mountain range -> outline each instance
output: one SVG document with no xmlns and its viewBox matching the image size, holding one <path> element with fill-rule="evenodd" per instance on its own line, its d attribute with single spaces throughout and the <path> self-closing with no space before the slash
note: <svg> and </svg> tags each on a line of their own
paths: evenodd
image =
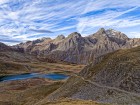
<svg viewBox="0 0 140 105">
<path fill-rule="evenodd" d="M 59 100 L 58 105 L 60 105 L 59 103 L 67 101 L 72 103 L 78 101 L 79 103 L 83 103 L 83 100 L 90 100 L 109 105 L 139 105 L 140 101 L 140 42 L 140 38 L 128 38 L 124 33 L 111 29 L 106 30 L 102 28 L 95 33 L 86 37 L 82 37 L 81 34 L 76 32 L 72 33 L 66 37 L 59 35 L 56 39 L 46 38 L 38 39 L 33 41 L 29 41 L 13 46 L 8 46 L 0 42 L 0 75 L 9 75 L 17 73 L 17 74 L 23 72 L 23 73 L 34 72 L 41 70 L 42 71 L 44 70 L 48 72 L 53 66 L 57 73 L 59 68 L 64 68 L 64 65 L 60 66 L 51 64 L 54 63 L 58 63 L 60 61 L 64 61 L 72 63 L 83 64 L 88 64 L 78 73 L 71 73 L 71 77 L 60 85 L 54 91 L 49 90 L 49 94 L 45 95 L 41 99 L 36 99 L 37 103 L 35 102 L 31 105 L 52 105 L 51 102 L 58 102 L 54 100 Z M 31 102 L 30 98 L 34 99 L 34 94 L 27 100 Z M 69 70 L 72 66 L 66 65 Z M 43 93 L 47 91 L 47 88 L 44 88 Z M 38 93 L 42 90 L 37 88 Z M 16 99 L 16 103 L 21 101 Z M 90 104 L 90 101 L 87 102 Z M 41 92 L 40 96 L 42 96 Z M 74 69 L 77 70 L 78 68 Z"/>
<path fill-rule="evenodd" d="M 66 37 L 62 35 L 60 35 L 54 39 L 49 38 L 45 38 L 39 39 L 32 41 L 28 41 L 24 43 L 21 43 L 12 47 L 22 50 L 25 53 L 27 53 L 43 57 L 46 57 L 51 59 L 60 60 L 72 63 L 83 64 L 87 64 L 94 61 L 97 57 L 101 56 L 110 52 L 117 51 L 115 50 L 127 48 L 132 48 L 140 45 L 140 39 L 138 38 L 129 38 L 123 33 L 122 32 L 111 29 L 104 30 L 106 29 L 102 28 L 95 33 L 85 37 L 82 37 L 80 33 L 74 32 L 69 35 Z"/>
</svg>

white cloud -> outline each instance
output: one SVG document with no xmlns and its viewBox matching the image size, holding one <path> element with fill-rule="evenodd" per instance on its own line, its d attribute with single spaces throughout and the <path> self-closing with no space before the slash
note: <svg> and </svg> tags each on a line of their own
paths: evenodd
<svg viewBox="0 0 140 105">
<path fill-rule="evenodd" d="M 140 38 L 140 32 L 130 32 L 129 37 L 134 38 Z"/>
<path fill-rule="evenodd" d="M 127 0 L 120 0 L 116 1 L 110 0 L 89 0 L 87 3 L 89 4 L 87 6 L 89 7 L 86 7 L 85 11 L 82 13 L 87 13 L 88 12 L 100 10 L 104 9 L 115 8 L 126 8 L 135 7 L 139 7 L 140 5 L 140 1 L 138 0 L 132 0 L 134 1 L 130 0 L 129 1 Z"/>
<path fill-rule="evenodd" d="M 59 29 L 54 29 L 54 32 L 66 30 L 71 29 L 76 27 L 74 26 L 66 26 L 68 27 L 57 28 Z"/>
<path fill-rule="evenodd" d="M 5 3 L 9 0 L 0 0 L 0 5 Z"/>
<path fill-rule="evenodd" d="M 33 39 L 27 37 L 34 35 L 39 35 L 39 33 L 31 32 L 30 29 L 44 29 L 57 32 L 69 32 L 67 31 L 75 28 L 74 32 L 75 31 L 77 31 L 83 34 L 86 34 L 82 32 L 89 30 L 89 31 L 95 28 L 96 27 L 105 27 L 105 26 L 125 28 L 140 25 L 140 18 L 138 18 L 134 16 L 130 16 L 122 18 L 118 18 L 118 17 L 135 10 L 139 8 L 140 6 L 140 1 L 138 0 L 129 0 L 131 1 L 125 0 L 114 1 L 110 0 L 29 0 L 12 0 L 14 1 L 6 0 L 0 0 L 0 34 L 3 35 L 9 36 L 18 40 L 20 39 L 21 41 Z M 91 13 L 93 14 L 90 14 L 90 12 L 94 12 L 98 14 Z"/>
<path fill-rule="evenodd" d="M 117 19 L 116 18 L 120 17 L 118 16 L 122 16 L 122 15 L 130 12 L 133 11 L 139 7 L 135 7 L 124 11 L 114 11 L 110 10 L 105 12 L 106 13 L 102 13 L 97 15 L 84 17 L 78 19 L 79 22 L 77 26 L 77 30 L 81 33 L 88 28 L 92 28 L 90 29 L 97 27 L 115 27 L 119 28 L 130 27 L 140 25 L 140 18 L 136 19 L 135 17 L 131 16 L 123 18 Z"/>
</svg>

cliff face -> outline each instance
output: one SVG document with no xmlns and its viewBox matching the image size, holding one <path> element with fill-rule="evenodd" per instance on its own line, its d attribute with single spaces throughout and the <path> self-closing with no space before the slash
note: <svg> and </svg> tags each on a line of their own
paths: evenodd
<svg viewBox="0 0 140 105">
<path fill-rule="evenodd" d="M 65 98 L 80 99 L 88 100 L 92 100 L 105 103 L 111 103 L 117 105 L 139 105 L 140 103 L 140 64 L 139 66 L 140 60 L 140 47 L 136 47 L 131 49 L 119 50 L 96 59 L 96 63 L 94 62 L 84 68 L 79 74 L 72 77 L 60 88 L 56 91 L 47 97 L 46 100 L 53 100 Z"/>
<path fill-rule="evenodd" d="M 103 55 L 107 53 L 112 52 L 119 49 L 126 48 L 131 48 L 140 45 L 140 39 L 131 39 L 129 38 L 124 34 L 118 31 L 111 29 L 106 30 L 103 28 L 100 29 L 100 30 L 95 33 L 91 35 L 86 37 L 82 37 L 80 34 L 80 33 L 75 32 L 70 34 L 69 36 L 65 38 L 63 35 L 58 36 L 57 38 L 52 40 L 53 39 L 47 38 L 40 39 L 33 41 L 29 41 L 25 43 L 21 43 L 21 44 L 15 46 L 18 50 L 19 48 L 24 50 L 24 52 L 41 56 L 46 56 L 57 60 L 61 60 L 69 62 L 76 63 L 86 64 L 93 61 L 96 57 Z"/>
</svg>

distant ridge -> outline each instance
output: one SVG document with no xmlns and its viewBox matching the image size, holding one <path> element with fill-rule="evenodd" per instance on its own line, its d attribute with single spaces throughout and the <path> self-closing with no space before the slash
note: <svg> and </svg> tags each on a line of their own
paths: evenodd
<svg viewBox="0 0 140 105">
<path fill-rule="evenodd" d="M 74 32 L 69 35 L 67 36 L 69 37 L 64 37 L 63 35 L 59 35 L 56 39 L 47 38 L 39 39 L 33 41 L 29 41 L 25 43 L 17 44 L 19 45 L 13 46 L 17 49 L 23 49 L 25 53 L 28 53 L 40 56 L 47 57 L 58 60 L 66 61 L 68 62 L 82 64 L 86 64 L 93 61 L 96 57 L 103 55 L 107 53 L 115 51 L 119 49 L 130 48 L 135 47 L 140 45 L 140 39 L 138 38 L 133 38 L 135 39 L 129 38 L 123 33 L 119 31 L 112 29 L 104 30 L 106 29 L 102 28 L 95 33 L 86 37 L 82 37 L 80 33 Z"/>
</svg>

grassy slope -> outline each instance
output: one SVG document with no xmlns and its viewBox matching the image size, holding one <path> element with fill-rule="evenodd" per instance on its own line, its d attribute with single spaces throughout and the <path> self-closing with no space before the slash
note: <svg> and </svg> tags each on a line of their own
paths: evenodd
<svg viewBox="0 0 140 105">
<path fill-rule="evenodd" d="M 29 72 L 28 66 L 26 65 L 19 64 L 14 62 L 6 62 L 0 61 L 0 76 L 8 75 L 13 74 L 21 73 L 25 73 Z"/>
<path fill-rule="evenodd" d="M 136 103 L 136 105 L 140 105 L 137 103 L 140 103 L 139 90 L 140 80 L 139 82 L 140 64 L 139 66 L 140 60 L 140 47 L 137 47 L 132 49 L 120 50 L 113 53 L 108 54 L 104 57 L 102 61 L 97 64 L 93 66 L 90 65 L 86 68 L 79 75 L 85 78 L 77 77 L 73 77 L 68 80 L 63 86 L 49 96 L 44 101 L 48 99 L 51 100 L 69 97 L 72 98 L 90 99 L 100 101 L 100 100 L 109 102 L 110 103 L 116 102 L 120 105 L 131 105 L 132 103 Z M 116 87 L 117 88 L 112 88 L 112 87 Z"/>
<path fill-rule="evenodd" d="M 37 78 L 39 79 L 31 79 L 18 81 L 14 81 L 2 83 L 0 85 L 0 105 L 33 105 L 37 102 L 43 99 L 51 93 L 60 87 L 63 83 L 63 81 L 56 82 L 54 81 L 50 81 L 46 79 L 41 79 Z"/>
<path fill-rule="evenodd" d="M 35 79 L 24 80 L 18 81 L 14 81 L 2 83 L 0 83 L 0 105 L 33 105 L 38 101 L 42 100 L 44 98 L 49 94 L 54 91 L 62 85 L 64 81 L 57 82 L 48 80 L 46 79 L 37 78 Z M 83 65 L 79 65 L 63 63 L 56 63 L 38 62 L 28 62 L 6 61 L 0 61 L 0 74 L 1 76 L 8 75 L 16 74 L 33 72 L 48 73 L 58 72 L 59 73 L 65 73 L 69 75 L 73 75 L 73 74 L 78 72 L 85 66 Z"/>
<path fill-rule="evenodd" d="M 101 62 L 97 62 L 99 63 L 94 66 L 90 66 L 89 64 L 88 69 L 89 75 L 88 73 L 87 76 L 83 75 L 85 74 L 81 75 L 82 76 L 89 77 L 89 78 L 93 76 L 91 75 L 90 74 L 94 74 L 93 75 L 96 73 L 96 74 L 102 70 L 102 69 L 106 67 L 108 69 L 115 71 L 115 69 L 114 69 L 117 65 L 118 67 L 122 65 L 125 69 L 126 70 L 130 69 L 126 67 L 128 66 L 124 66 L 123 64 L 127 64 L 125 65 L 129 64 L 129 67 L 133 67 L 133 68 L 137 66 L 138 68 L 140 65 L 139 66 L 140 51 L 140 47 L 136 47 L 136 48 L 129 49 L 119 50 L 115 52 L 107 54 L 108 55 L 103 56 Z M 84 73 L 84 70 L 82 70 L 81 73 L 82 74 L 82 71 Z"/>
<path fill-rule="evenodd" d="M 17 74 L 25 73 L 36 72 L 46 73 L 53 72 L 60 72 L 69 74 L 73 73 L 77 73 L 85 66 L 83 65 L 76 65 L 72 64 L 58 63 L 53 63 L 37 62 L 17 62 L 9 61 L 11 62 L 0 61 L 0 76 L 8 75 Z"/>
<path fill-rule="evenodd" d="M 128 91 L 138 93 L 140 94 L 140 82 L 139 78 L 140 72 L 140 47 L 136 47 L 136 48 L 121 50 L 119 50 L 113 53 L 109 54 L 108 54 L 102 58 L 103 60 L 97 64 L 93 66 L 90 66 L 86 69 L 82 70 L 80 74 L 85 78 L 86 78 L 97 83 L 109 86 L 115 87 Z"/>
</svg>

